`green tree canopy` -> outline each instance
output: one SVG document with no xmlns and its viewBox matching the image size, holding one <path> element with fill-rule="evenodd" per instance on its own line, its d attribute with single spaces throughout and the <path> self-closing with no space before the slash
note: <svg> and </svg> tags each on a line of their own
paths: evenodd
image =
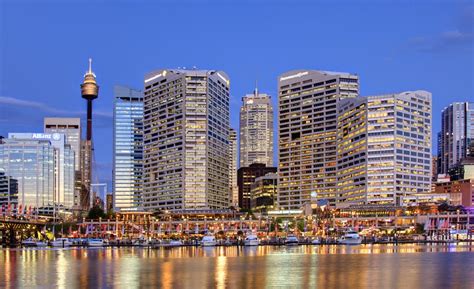
<svg viewBox="0 0 474 289">
<path fill-rule="evenodd" d="M 106 216 L 106 215 L 103 209 L 100 207 L 96 205 L 95 205 L 89 210 L 87 218 L 90 219 L 94 219 L 105 218 Z"/>
</svg>

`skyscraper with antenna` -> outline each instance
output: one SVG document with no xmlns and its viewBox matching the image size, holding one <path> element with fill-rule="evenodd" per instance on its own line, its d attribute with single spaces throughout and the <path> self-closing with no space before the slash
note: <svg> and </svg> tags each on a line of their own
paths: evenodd
<svg viewBox="0 0 474 289">
<path fill-rule="evenodd" d="M 253 94 L 247 94 L 242 99 L 242 105 L 240 109 L 240 167 L 246 167 L 254 163 L 261 163 L 267 166 L 273 166 L 273 108 L 270 95 L 265 94 L 258 92 L 257 82 Z"/>
</svg>

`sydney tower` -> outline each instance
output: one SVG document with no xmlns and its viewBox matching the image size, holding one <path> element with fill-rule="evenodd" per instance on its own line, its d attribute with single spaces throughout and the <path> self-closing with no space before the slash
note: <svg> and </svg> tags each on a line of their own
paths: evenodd
<svg viewBox="0 0 474 289">
<path fill-rule="evenodd" d="M 87 135 L 86 140 L 91 142 L 92 136 L 92 101 L 98 97 L 99 86 L 97 84 L 95 75 L 92 71 L 91 64 L 92 66 L 92 59 L 89 58 L 89 69 L 84 76 L 84 80 L 81 86 L 81 93 L 83 98 L 87 100 Z"/>
<path fill-rule="evenodd" d="M 82 210 L 87 210 L 92 206 L 91 190 L 92 168 L 92 162 L 93 158 L 92 155 L 93 151 L 92 138 L 92 101 L 98 97 L 99 86 L 97 84 L 95 75 L 92 71 L 92 60 L 89 58 L 89 69 L 84 76 L 84 80 L 81 86 L 81 97 L 87 100 L 87 126 L 86 139 L 83 143 L 81 157 L 81 179 L 80 202 L 80 206 Z"/>
</svg>

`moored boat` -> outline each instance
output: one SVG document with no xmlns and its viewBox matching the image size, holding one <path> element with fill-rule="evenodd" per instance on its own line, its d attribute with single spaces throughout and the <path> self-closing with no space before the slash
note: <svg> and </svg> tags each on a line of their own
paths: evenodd
<svg viewBox="0 0 474 289">
<path fill-rule="evenodd" d="M 259 244 L 259 240 L 257 236 L 252 234 L 250 235 L 249 235 L 245 238 L 244 243 L 245 246 L 258 246 Z"/>
<path fill-rule="evenodd" d="M 47 243 L 33 238 L 29 238 L 25 240 L 24 240 L 21 242 L 22 246 L 27 247 L 46 247 L 47 245 Z"/>
<path fill-rule="evenodd" d="M 311 242 L 312 245 L 317 245 L 321 244 L 321 240 L 318 238 L 314 238 Z"/>
<path fill-rule="evenodd" d="M 183 245 L 183 242 L 180 240 L 170 240 L 169 245 L 169 246 L 174 247 L 178 247 Z"/>
<path fill-rule="evenodd" d="M 351 245 L 358 245 L 362 243 L 362 237 L 357 233 L 352 231 L 348 231 L 350 232 L 347 232 L 336 241 L 340 244 Z"/>
<path fill-rule="evenodd" d="M 92 247 L 103 247 L 105 244 L 103 239 L 88 239 L 87 244 L 87 246 Z"/>
<path fill-rule="evenodd" d="M 207 235 L 209 236 L 205 236 L 202 238 L 201 245 L 205 247 L 212 246 L 216 246 L 217 243 L 215 237 L 211 235 Z"/>
<path fill-rule="evenodd" d="M 298 245 L 299 243 L 299 241 L 297 237 L 293 235 L 288 235 L 285 240 L 285 245 Z"/>
<path fill-rule="evenodd" d="M 52 241 L 51 242 L 51 246 L 56 247 L 68 247 L 72 245 L 74 243 L 67 238 L 58 238 Z"/>
</svg>

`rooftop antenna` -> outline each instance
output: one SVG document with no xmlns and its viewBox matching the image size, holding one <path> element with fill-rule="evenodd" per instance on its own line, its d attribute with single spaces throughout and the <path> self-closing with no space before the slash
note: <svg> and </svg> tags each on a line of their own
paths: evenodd
<svg viewBox="0 0 474 289">
<path fill-rule="evenodd" d="M 92 74 L 92 58 L 89 58 L 89 67 L 88 74 Z"/>
</svg>

